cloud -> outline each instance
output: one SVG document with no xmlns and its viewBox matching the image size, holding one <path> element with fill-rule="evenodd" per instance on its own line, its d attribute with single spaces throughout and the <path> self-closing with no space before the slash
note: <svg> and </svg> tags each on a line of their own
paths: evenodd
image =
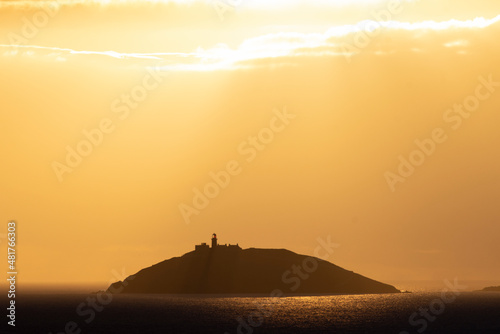
<svg viewBox="0 0 500 334">
<path fill-rule="evenodd" d="M 140 53 L 121 53 L 113 51 L 80 51 L 67 48 L 51 47 L 40 46 L 32 45 L 7 45 L 3 44 L 5 45 L 0 45 L 0 47 L 11 49 L 7 51 L 3 55 L 16 55 L 24 52 L 25 55 L 34 55 L 34 50 L 50 51 L 50 55 L 72 54 L 91 55 L 98 55 L 107 56 L 120 59 L 132 58 L 145 59 L 162 59 L 157 55 L 148 54 Z"/>
<path fill-rule="evenodd" d="M 53 56 L 63 60 L 73 56 L 90 56 L 109 57 L 122 60 L 147 61 L 166 70 L 189 71 L 205 71 L 229 69 L 268 65 L 290 66 L 294 64 L 294 58 L 300 57 L 349 56 L 360 53 L 371 53 L 378 56 L 389 55 L 399 51 L 422 53 L 433 51 L 437 48 L 450 49 L 460 49 L 453 52 L 465 54 L 465 48 L 472 48 L 474 33 L 479 29 L 487 29 L 500 21 L 500 15 L 490 20 L 482 17 L 464 21 L 454 20 L 440 22 L 428 21 L 413 23 L 394 21 L 383 22 L 363 21 L 353 25 L 334 26 L 321 33 L 281 32 L 266 34 L 246 39 L 235 49 L 221 43 L 206 49 L 199 47 L 194 52 L 126 53 L 114 51 L 89 51 L 66 48 L 29 45 L 0 45 L 4 49 L 3 56 Z M 361 46 L 359 40 L 364 40 Z M 263 63 L 259 60 L 269 60 Z"/>
<path fill-rule="evenodd" d="M 456 47 L 465 47 L 469 45 L 470 43 L 469 41 L 461 39 L 462 40 L 457 40 L 445 43 L 444 46 L 449 48 Z"/>
<path fill-rule="evenodd" d="M 253 8 L 269 9 L 286 8 L 301 6 L 328 7 L 343 7 L 347 5 L 372 5 L 386 2 L 386 0 L 234 0 L 230 1 L 226 0 L 46 0 L 42 1 L 23 0 L 19 1 L 0 1 L 0 8 L 5 7 L 9 7 L 30 8 L 34 7 L 39 8 L 46 5 L 55 6 L 90 5 L 98 4 L 102 6 L 115 5 L 146 4 L 167 4 L 187 5 L 200 4 L 213 5 L 214 2 L 218 1 L 221 3 L 231 5 L 235 7 L 243 6 Z M 417 2 L 421 0 L 400 0 L 403 2 Z"/>
</svg>

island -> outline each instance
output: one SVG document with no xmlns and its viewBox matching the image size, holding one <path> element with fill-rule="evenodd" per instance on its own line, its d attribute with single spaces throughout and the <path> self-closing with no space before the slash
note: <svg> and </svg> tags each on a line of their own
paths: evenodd
<svg viewBox="0 0 500 334">
<path fill-rule="evenodd" d="M 172 258 L 143 269 L 121 281 L 111 284 L 107 291 L 112 293 L 129 294 L 137 293 L 156 294 L 268 294 L 272 293 L 284 295 L 345 294 L 366 294 L 401 293 L 394 286 L 388 285 L 347 270 L 319 258 L 298 254 L 285 249 L 261 249 L 253 248 L 243 249 L 238 245 L 218 245 L 216 234 L 213 234 L 211 247 L 205 243 L 195 246 L 195 250 L 178 257 Z"/>
</svg>

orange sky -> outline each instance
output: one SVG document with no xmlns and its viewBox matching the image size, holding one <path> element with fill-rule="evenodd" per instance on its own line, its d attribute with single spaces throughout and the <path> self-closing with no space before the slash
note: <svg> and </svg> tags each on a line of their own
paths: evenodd
<svg viewBox="0 0 500 334">
<path fill-rule="evenodd" d="M 191 251 L 196 243 L 207 242 L 214 231 L 223 243 L 238 243 L 243 247 L 284 248 L 311 255 L 322 237 L 340 244 L 331 260 L 336 264 L 390 284 L 408 280 L 496 280 L 500 274 L 498 256 L 500 179 L 499 136 L 500 69 L 499 60 L 500 4 L 496 1 L 476 1 L 470 4 L 442 0 L 401 2 L 359 1 L 349 6 L 342 1 L 243 2 L 220 16 L 211 4 L 157 1 L 87 2 L 0 2 L 0 150 L 2 158 L 0 180 L 0 221 L 17 220 L 19 281 L 28 284 L 105 284 L 114 277 L 113 270 L 130 274 L 159 261 Z M 212 180 L 211 174 L 229 168 L 233 171 L 228 184 L 202 209 L 193 206 L 194 189 L 203 190 Z M 402 182 L 387 183 L 388 171 L 395 181 L 401 158 L 421 162 Z M 66 161 L 68 149 L 86 153 L 81 159 Z M 180 209 L 189 206 L 198 211 L 186 220 Z M 428 143 L 429 154 L 414 152 L 420 148 L 415 141 Z M 86 132 L 94 135 L 91 147 Z M 0 245 L 5 255 L 5 238 Z"/>
</svg>

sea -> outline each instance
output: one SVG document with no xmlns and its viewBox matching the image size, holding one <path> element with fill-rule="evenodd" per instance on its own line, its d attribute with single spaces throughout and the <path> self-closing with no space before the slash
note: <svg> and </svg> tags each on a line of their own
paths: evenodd
<svg viewBox="0 0 500 334">
<path fill-rule="evenodd" d="M 280 297 L 260 296 L 174 295 L 152 295 L 144 294 L 99 296 L 92 294 L 31 294 L 21 295 L 16 298 L 16 310 L 15 327 L 7 325 L 8 318 L 3 315 L 2 333 L 56 334 L 107 333 L 208 333 L 231 334 L 272 333 L 382 333 L 386 334 L 441 333 L 483 333 L 500 334 L 500 292 L 460 292 L 444 294 L 440 292 L 418 292 L 413 293 L 368 295 L 332 295 Z"/>
</svg>

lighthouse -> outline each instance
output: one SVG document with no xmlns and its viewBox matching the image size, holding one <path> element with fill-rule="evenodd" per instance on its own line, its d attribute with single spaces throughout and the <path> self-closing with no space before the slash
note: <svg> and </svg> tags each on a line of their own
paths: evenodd
<svg viewBox="0 0 500 334">
<path fill-rule="evenodd" d="M 212 239 L 212 249 L 215 249 L 217 246 L 217 236 L 214 232 L 212 236 L 212 237 L 211 241 Z"/>
<path fill-rule="evenodd" d="M 216 233 L 212 233 L 212 238 L 211 249 L 209 245 L 205 243 L 201 243 L 200 245 L 195 245 L 195 251 L 200 252 L 208 252 L 210 249 L 213 250 L 217 249 L 221 251 L 234 251 L 241 250 L 241 248 L 237 243 L 236 245 L 226 244 L 219 245 Z"/>
</svg>

